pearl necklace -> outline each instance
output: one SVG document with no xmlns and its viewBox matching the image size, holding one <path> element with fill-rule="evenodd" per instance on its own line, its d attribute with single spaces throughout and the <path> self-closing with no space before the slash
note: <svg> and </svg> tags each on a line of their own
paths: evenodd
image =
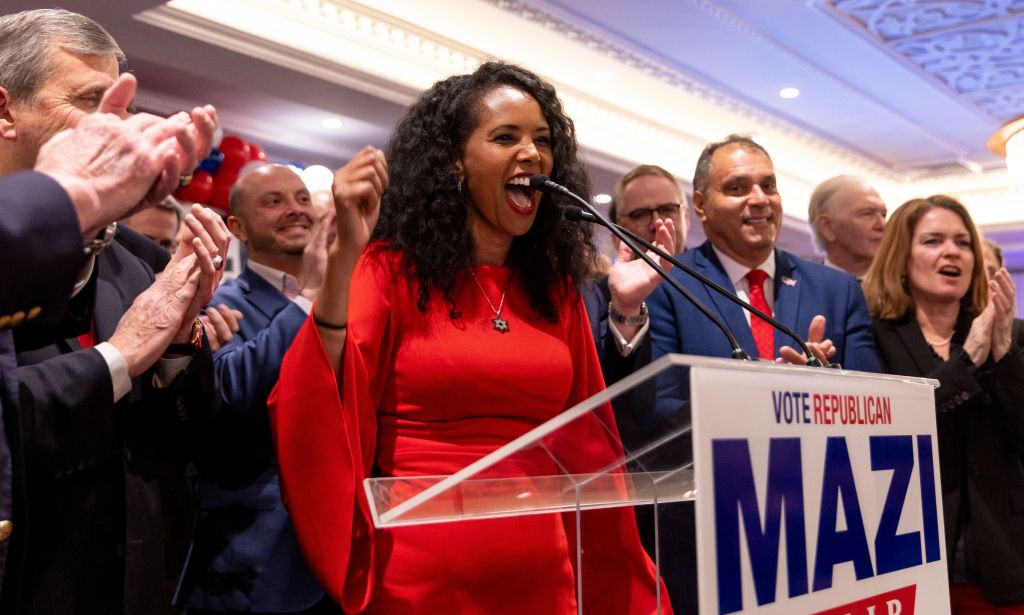
<svg viewBox="0 0 1024 615">
<path fill-rule="evenodd" d="M 935 347 L 942 347 L 946 346 L 950 344 L 953 337 L 953 333 L 950 336 L 942 340 L 932 340 L 925 336 L 925 340 L 930 346 Z"/>
</svg>

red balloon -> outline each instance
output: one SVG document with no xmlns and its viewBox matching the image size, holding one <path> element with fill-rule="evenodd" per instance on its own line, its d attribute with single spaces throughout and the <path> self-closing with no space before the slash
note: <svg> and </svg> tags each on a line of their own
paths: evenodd
<svg viewBox="0 0 1024 615">
<path fill-rule="evenodd" d="M 212 192 L 210 197 L 208 203 L 211 206 L 225 211 L 229 209 L 229 197 L 231 186 L 231 184 L 214 184 L 212 188 Z"/>
<path fill-rule="evenodd" d="M 212 191 L 208 201 L 208 205 L 227 211 L 229 210 L 229 196 L 231 188 L 237 179 L 238 175 L 237 170 L 229 173 L 224 173 L 223 166 L 213 178 Z"/>
<path fill-rule="evenodd" d="M 214 187 L 214 180 L 210 173 L 204 170 L 196 171 L 190 184 L 175 191 L 174 196 L 181 201 L 204 204 L 208 203 L 210 197 Z"/>
<path fill-rule="evenodd" d="M 253 143 L 249 143 L 249 161 L 260 161 L 267 162 L 268 160 L 267 154 L 265 152 L 262 147 L 257 144 Z"/>
<path fill-rule="evenodd" d="M 244 151 L 248 158 L 248 145 L 244 140 L 237 136 L 231 135 L 223 138 L 218 148 L 223 153 L 234 152 L 238 151 L 239 152 Z"/>
<path fill-rule="evenodd" d="M 241 167 L 250 160 L 251 151 L 249 145 L 243 140 L 236 136 L 227 136 L 222 139 L 219 149 L 224 155 L 224 159 L 222 164 L 217 173 L 218 176 L 223 173 L 232 175 L 236 174 Z"/>
</svg>

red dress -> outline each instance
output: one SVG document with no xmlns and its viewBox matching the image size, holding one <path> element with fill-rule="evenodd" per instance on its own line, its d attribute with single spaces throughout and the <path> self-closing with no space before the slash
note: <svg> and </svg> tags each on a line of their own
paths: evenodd
<svg viewBox="0 0 1024 615">
<path fill-rule="evenodd" d="M 583 302 L 577 295 L 561 303 L 559 321 L 553 324 L 535 315 L 523 286 L 509 268 L 478 266 L 473 271 L 495 306 L 512 275 L 502 311 L 511 331 L 502 335 L 491 327 L 494 314 L 468 271 L 458 279 L 454 296 L 461 318 L 451 320 L 447 303 L 434 291 L 426 314 L 416 308 L 418 283 L 403 274 L 399 253 L 370 248 L 358 262 L 353 278 L 340 393 L 315 326 L 308 320 L 284 358 L 277 387 L 269 399 L 284 497 L 308 563 L 322 585 L 349 612 L 424 614 L 576 614 L 575 514 L 552 514 L 447 523 L 380 530 L 373 527 L 361 481 L 368 476 L 426 476 L 451 474 L 604 388 L 604 384 Z M 585 612 L 613 615 L 655 613 L 654 568 L 641 547 L 630 507 L 583 513 Z M 562 444 L 574 472 L 594 471 L 616 458 L 619 450 L 609 405 L 598 412 L 614 433 L 594 425 L 584 443 L 573 441 Z M 671 613 L 666 592 L 661 589 L 662 613 Z"/>
</svg>

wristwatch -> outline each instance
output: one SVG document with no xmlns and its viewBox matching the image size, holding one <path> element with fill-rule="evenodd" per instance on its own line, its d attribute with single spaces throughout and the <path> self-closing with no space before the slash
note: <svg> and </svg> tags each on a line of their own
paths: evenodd
<svg viewBox="0 0 1024 615">
<path fill-rule="evenodd" d="M 189 341 L 184 343 L 173 343 L 168 346 L 163 354 L 173 354 L 193 356 L 201 350 L 203 343 L 204 328 L 198 316 L 193 322 Z"/>
<path fill-rule="evenodd" d="M 627 316 L 623 315 L 616 310 L 610 301 L 609 304 L 609 318 L 619 324 L 627 326 L 642 326 L 648 321 L 648 310 L 645 302 L 642 302 L 640 308 L 640 314 L 632 316 Z"/>
<path fill-rule="evenodd" d="M 93 256 L 99 253 L 111 243 L 115 237 L 117 226 L 117 222 L 112 222 L 96 237 L 84 244 L 84 252 L 86 256 Z"/>
</svg>

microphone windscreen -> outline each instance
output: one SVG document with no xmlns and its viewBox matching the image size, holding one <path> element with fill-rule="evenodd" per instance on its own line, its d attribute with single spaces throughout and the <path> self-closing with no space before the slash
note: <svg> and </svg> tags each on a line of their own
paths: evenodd
<svg viewBox="0 0 1024 615">
<path fill-rule="evenodd" d="M 596 218 L 590 213 L 577 206 L 572 205 L 568 205 L 563 208 L 563 215 L 568 220 L 576 222 L 595 222 Z"/>
<path fill-rule="evenodd" d="M 529 178 L 530 187 L 536 190 L 544 190 L 548 187 L 546 185 L 550 178 L 542 174 L 534 174 Z"/>
</svg>

